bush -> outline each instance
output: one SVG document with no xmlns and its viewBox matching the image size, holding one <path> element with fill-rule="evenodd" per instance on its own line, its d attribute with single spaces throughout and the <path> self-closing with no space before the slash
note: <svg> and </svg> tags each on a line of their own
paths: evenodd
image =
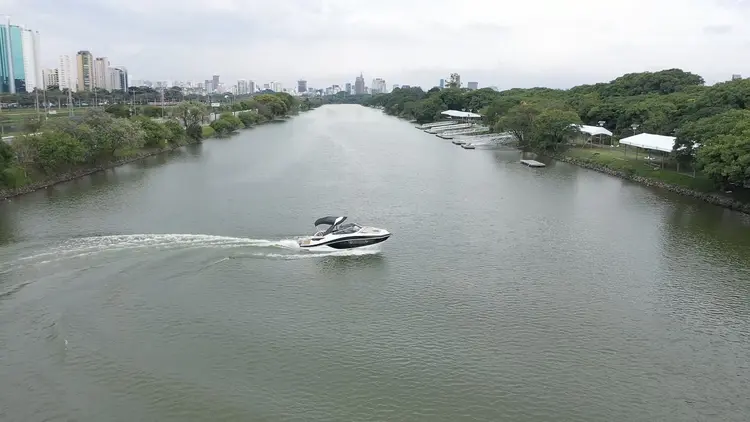
<svg viewBox="0 0 750 422">
<path fill-rule="evenodd" d="M 237 117 L 242 123 L 246 128 L 248 128 L 261 122 L 261 117 L 259 114 L 252 111 L 247 111 L 238 113 Z"/>
<path fill-rule="evenodd" d="M 193 142 L 200 142 L 207 136 L 204 136 L 204 127 L 197 123 L 195 123 L 188 126 L 186 130 L 186 134 L 189 140 Z"/>
<path fill-rule="evenodd" d="M 178 121 L 170 120 L 166 122 L 165 121 L 164 126 L 170 133 L 168 140 L 168 142 L 177 145 L 181 145 L 184 143 L 186 135 L 186 130 Z"/>
<path fill-rule="evenodd" d="M 205 126 L 201 127 L 201 135 L 202 139 L 213 137 L 216 133 L 214 129 L 210 126 Z"/>
</svg>

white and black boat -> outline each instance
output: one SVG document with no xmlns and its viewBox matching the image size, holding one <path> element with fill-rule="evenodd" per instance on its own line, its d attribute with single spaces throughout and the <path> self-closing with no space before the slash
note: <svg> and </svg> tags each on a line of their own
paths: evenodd
<svg viewBox="0 0 750 422">
<path fill-rule="evenodd" d="M 308 237 L 298 240 L 299 246 L 303 248 L 311 248 L 324 246 L 336 249 L 349 249 L 373 245 L 380 243 L 388 239 L 392 235 L 389 231 L 375 227 L 361 226 L 355 223 L 343 223 L 347 216 L 328 216 L 317 219 L 314 224 L 315 226 L 328 225 L 327 229 L 316 232 L 312 237 Z"/>
</svg>

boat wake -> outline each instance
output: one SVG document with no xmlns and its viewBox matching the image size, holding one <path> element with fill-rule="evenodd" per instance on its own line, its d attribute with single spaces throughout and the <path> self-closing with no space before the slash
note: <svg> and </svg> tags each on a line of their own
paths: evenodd
<svg viewBox="0 0 750 422">
<path fill-rule="evenodd" d="M 210 249 L 239 249 L 242 253 L 237 253 L 227 258 L 252 257 L 290 260 L 334 256 L 366 255 L 380 252 L 379 248 L 360 248 L 352 250 L 338 250 L 324 247 L 317 250 L 305 250 L 299 247 L 296 237 L 277 240 L 255 239 L 250 238 L 193 234 L 134 234 L 130 235 L 117 235 L 74 238 L 66 240 L 34 254 L 18 258 L 11 263 L 17 266 L 45 264 L 65 260 L 88 257 L 94 255 L 120 253 L 128 251 L 137 252 L 147 252 L 177 250 Z M 266 249 L 273 252 L 258 251 Z"/>
</svg>

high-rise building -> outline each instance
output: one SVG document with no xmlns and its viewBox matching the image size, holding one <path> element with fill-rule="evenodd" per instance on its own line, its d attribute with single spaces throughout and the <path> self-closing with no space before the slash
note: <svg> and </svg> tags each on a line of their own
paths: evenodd
<svg viewBox="0 0 750 422">
<path fill-rule="evenodd" d="M 94 62 L 94 87 L 100 89 L 108 90 L 109 92 L 112 88 L 109 83 L 110 72 L 109 71 L 110 67 L 110 63 L 107 57 L 97 57 Z"/>
<path fill-rule="evenodd" d="M 212 81 L 210 80 L 205 80 L 204 83 L 204 87 L 207 94 L 213 92 Z"/>
<path fill-rule="evenodd" d="M 300 93 L 306 93 L 307 91 L 307 81 L 305 80 L 298 80 L 297 87 L 297 92 Z"/>
<path fill-rule="evenodd" d="M 251 80 L 252 81 L 248 81 L 248 93 L 251 94 L 255 93 L 256 91 L 256 86 L 255 82 Z"/>
<path fill-rule="evenodd" d="M 741 80 L 742 78 L 743 77 L 739 74 L 733 74 L 731 79 L 734 81 L 735 80 Z"/>
<path fill-rule="evenodd" d="M 59 87 L 60 83 L 59 80 L 59 76 L 58 69 L 42 69 L 42 78 L 43 82 L 40 88 L 44 90 L 48 89 L 50 87 Z"/>
<path fill-rule="evenodd" d="M 361 72 L 360 76 L 356 77 L 354 86 L 355 94 L 360 95 L 365 93 L 365 84 L 363 76 Z"/>
<path fill-rule="evenodd" d="M 478 89 L 478 82 L 468 82 L 467 84 L 467 88 L 470 90 L 474 90 Z"/>
<path fill-rule="evenodd" d="M 72 73 L 72 69 L 70 56 L 66 55 L 62 55 L 59 57 L 58 70 L 58 78 L 59 86 L 60 90 L 67 89 L 75 91 L 76 89 L 76 80 L 74 74 Z"/>
<path fill-rule="evenodd" d="M 219 92 L 220 88 L 220 76 L 218 75 L 213 75 L 212 80 L 212 90 L 215 92 Z"/>
<path fill-rule="evenodd" d="M 78 51 L 76 58 L 77 80 L 77 91 L 92 91 L 95 86 L 95 68 L 93 55 L 87 50 Z"/>
<path fill-rule="evenodd" d="M 119 87 L 123 92 L 127 92 L 129 88 L 129 79 L 128 75 L 127 68 L 123 66 L 116 66 L 115 69 L 118 70 L 119 82 Z"/>
<path fill-rule="evenodd" d="M 27 92 L 33 92 L 36 88 L 43 89 L 42 70 L 40 62 L 40 49 L 39 32 L 21 27 L 22 39 L 22 52 L 25 75 L 25 87 Z"/>
<path fill-rule="evenodd" d="M 24 92 L 26 89 L 26 77 L 24 67 L 23 40 L 22 28 L 16 25 L 10 25 L 10 18 L 8 18 L 5 24 L 0 24 L 0 93 L 9 93 Z"/>
<path fill-rule="evenodd" d="M 107 76 L 105 83 L 107 90 L 112 91 L 118 90 L 118 91 L 122 90 L 121 83 L 121 79 L 120 70 L 114 67 L 109 67 L 106 72 Z"/>
<path fill-rule="evenodd" d="M 345 92 L 350 95 L 352 94 L 352 84 L 350 83 L 346 83 L 345 86 Z"/>
<path fill-rule="evenodd" d="M 381 78 L 375 78 L 372 82 L 371 89 L 371 93 L 374 94 L 383 93 L 387 93 L 387 88 L 385 80 Z"/>
<path fill-rule="evenodd" d="M 442 79 L 442 77 L 439 81 L 439 87 L 440 89 L 444 89 L 445 87 L 445 79 Z"/>
<path fill-rule="evenodd" d="M 237 94 L 240 95 L 245 95 L 250 94 L 249 87 L 249 81 L 244 79 L 240 79 L 237 83 Z"/>
</svg>

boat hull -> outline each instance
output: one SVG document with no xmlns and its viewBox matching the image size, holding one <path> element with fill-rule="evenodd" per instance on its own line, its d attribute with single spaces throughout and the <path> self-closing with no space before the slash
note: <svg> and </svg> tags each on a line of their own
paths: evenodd
<svg viewBox="0 0 750 422">
<path fill-rule="evenodd" d="M 351 236 L 343 238 L 326 240 L 322 239 L 319 241 L 313 241 L 306 239 L 299 242 L 299 246 L 302 248 L 312 248 L 326 246 L 335 249 L 351 249 L 374 245 L 386 241 L 392 234 L 386 234 L 388 235 L 374 236 Z"/>
</svg>

